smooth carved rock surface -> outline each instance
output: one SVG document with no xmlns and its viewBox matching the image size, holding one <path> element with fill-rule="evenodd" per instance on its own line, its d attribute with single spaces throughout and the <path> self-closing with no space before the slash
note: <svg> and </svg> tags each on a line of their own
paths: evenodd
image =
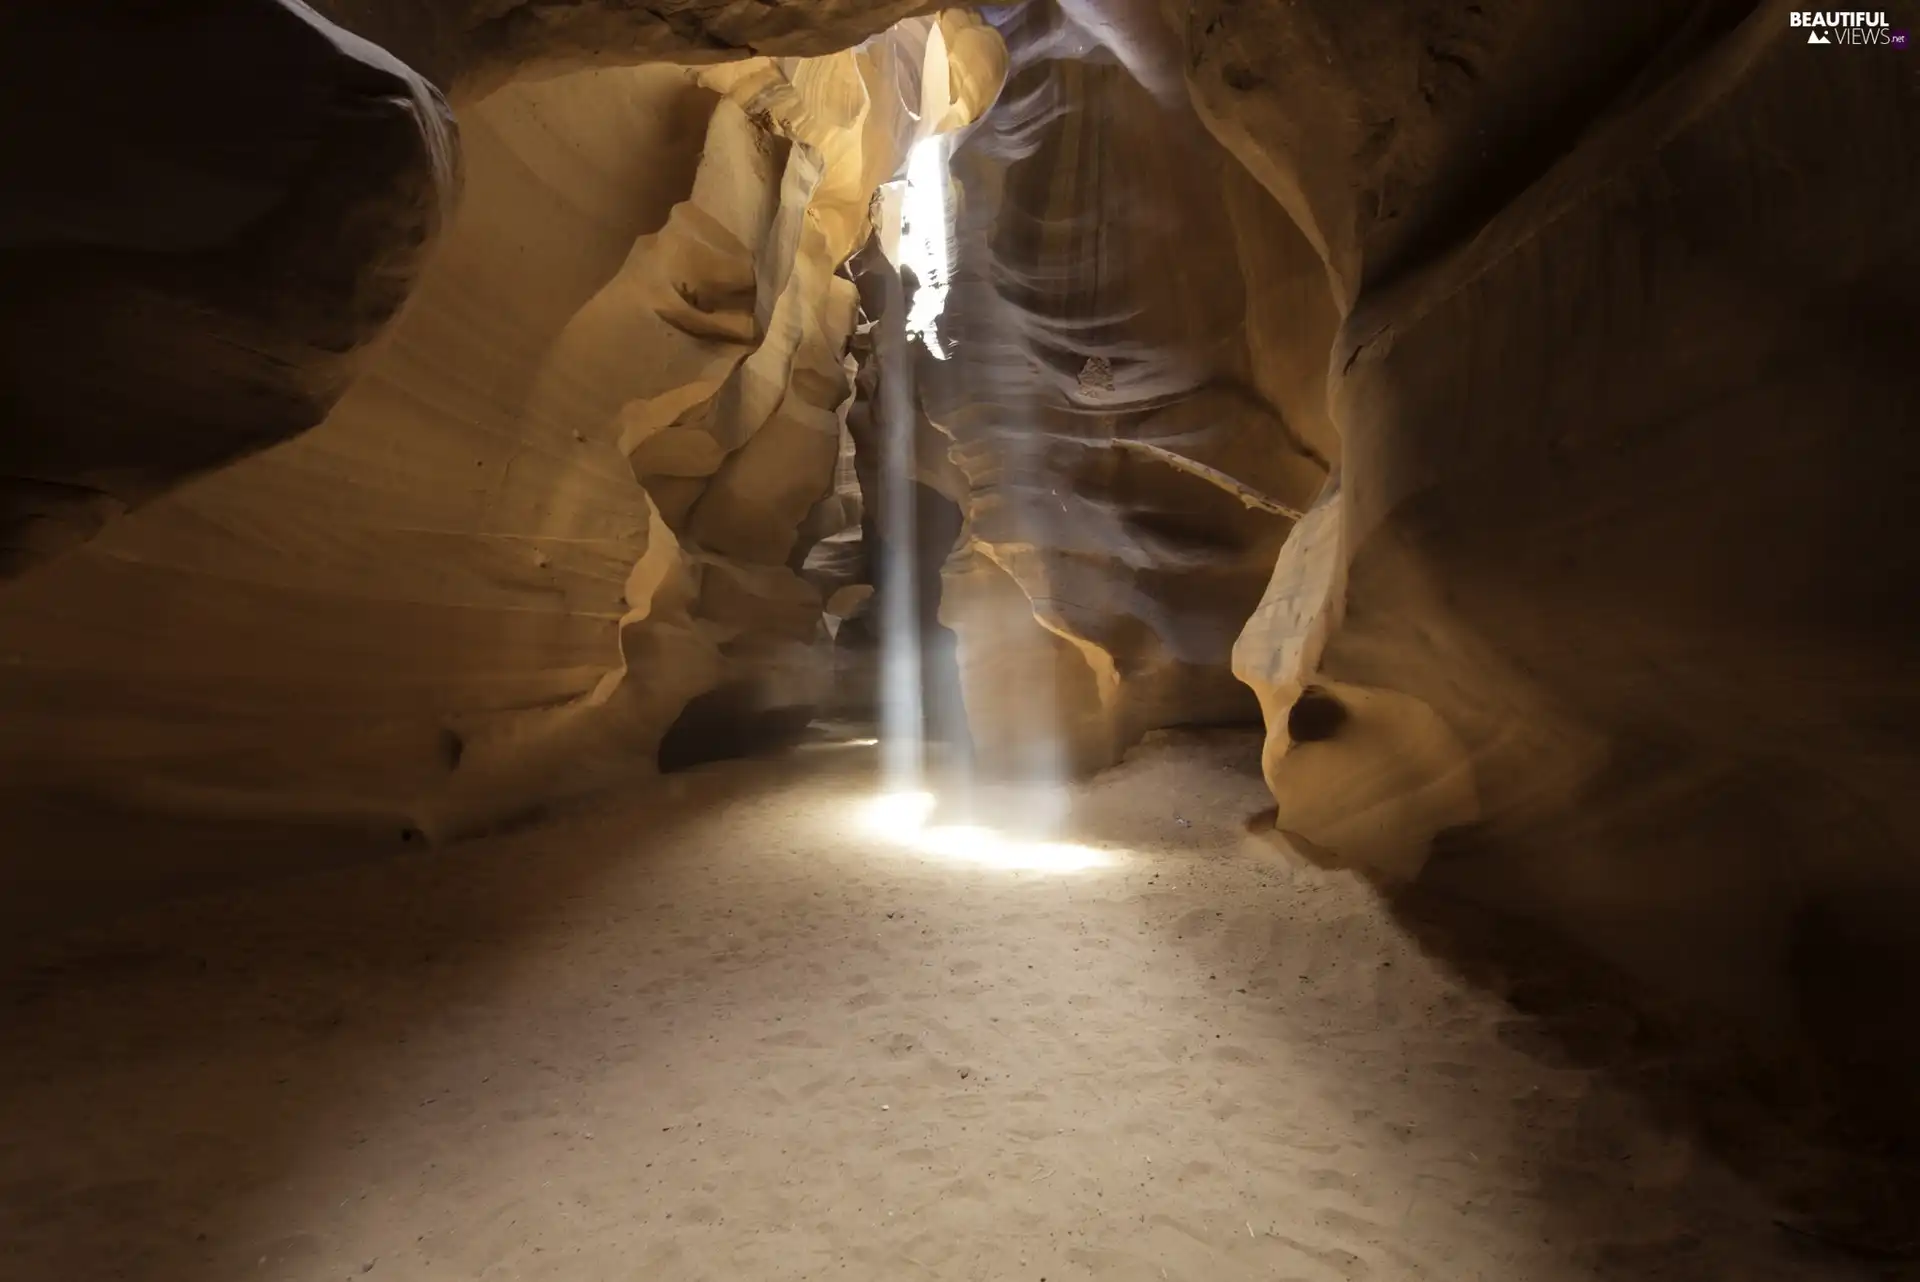
<svg viewBox="0 0 1920 1282">
<path fill-rule="evenodd" d="M 1262 765 L 1277 802 L 1276 825 L 1296 846 L 1388 879 L 1410 880 L 1420 872 L 1433 834 L 1481 819 L 1473 771 L 1461 743 L 1429 706 L 1388 688 L 1359 686 L 1330 679 L 1321 666 L 1327 646 L 1344 622 L 1343 496 L 1336 478 L 1292 531 L 1279 556 L 1268 590 L 1233 648 L 1234 673 L 1257 693 L 1269 734 Z"/>
<path fill-rule="evenodd" d="M 1339 0 L 1199 0 L 1186 16 L 1189 77 L 1197 104 L 1216 134 L 1285 207 L 1323 259 L 1343 313 L 1364 288 L 1465 237 L 1556 162 L 1595 118 L 1660 81 L 1747 7 L 1676 0 L 1633 0 L 1600 6 L 1493 0 L 1468 4 L 1439 0 L 1391 6 L 1355 6 Z"/>
<path fill-rule="evenodd" d="M 1342 489 L 1283 553 L 1266 601 L 1238 645 L 1238 668 L 1267 704 L 1278 824 L 1337 858 L 1396 877 L 1419 870 L 1435 832 L 1471 819 L 1503 855 L 1475 865 L 1478 890 L 1553 916 L 1578 938 L 1679 988 L 1723 996 L 1775 981 L 1803 914 L 1816 908 L 1889 933 L 1916 888 L 1917 717 L 1900 610 L 1920 574 L 1904 511 L 1920 473 L 1919 400 L 1900 363 L 1920 289 L 1920 212 L 1912 166 L 1920 87 L 1897 57 L 1851 59 L 1808 48 L 1771 4 L 1732 27 L 1690 26 L 1645 53 L 1665 9 L 1619 5 L 1596 17 L 1612 34 L 1573 39 L 1561 9 L 1519 20 L 1501 45 L 1463 53 L 1448 85 L 1407 78 L 1395 138 L 1426 140 L 1407 156 L 1308 128 L 1343 103 L 1379 101 L 1382 67 L 1447 66 L 1415 25 L 1393 38 L 1358 9 L 1275 2 L 1197 11 L 1196 93 L 1236 125 L 1225 132 L 1321 245 L 1332 277 L 1352 288 L 1352 310 L 1331 353 L 1331 413 L 1342 438 Z M 1563 65 L 1543 106 L 1594 80 L 1597 51 L 1635 63 L 1607 77 L 1576 141 L 1545 152 L 1489 124 L 1484 164 L 1515 182 L 1481 220 L 1448 224 L 1431 171 L 1542 77 L 1504 61 L 1555 31 L 1546 66 Z M 1286 733 L 1288 704 L 1310 683 L 1349 701 L 1358 731 L 1298 745 Z M 1301 77 L 1239 78 L 1256 41 L 1303 51 Z M 1361 832 L 1352 813 L 1397 808 L 1390 832 Z M 1415 262 L 1418 236 L 1443 230 L 1453 243 Z M 1379 217 L 1343 203 L 1342 191 L 1381 196 Z M 1328 82 L 1350 87 L 1317 115 L 1310 95 Z M 1345 815 L 1315 799 L 1345 797 Z"/>
<path fill-rule="evenodd" d="M 10 6 L 0 21 L 0 108 L 14 123 L 0 143 L 0 390 L 0 578 L 85 542 L 115 519 L 186 481 L 289 439 L 319 423 L 364 363 L 364 351 L 401 309 L 459 192 L 459 152 L 451 113 L 437 90 L 388 53 L 288 0 L 194 7 L 191 14 L 79 0 Z"/>
<path fill-rule="evenodd" d="M 928 0 L 667 0 L 645 5 L 626 0 L 318 0 L 317 8 L 387 48 L 451 91 L 460 103 L 480 98 L 516 76 L 544 76 L 593 67 L 663 61 L 692 65 L 757 57 L 811 57 L 839 54 L 906 18 L 942 8 Z"/>
<path fill-rule="evenodd" d="M 10 710 L 0 748 L 10 782 L 129 806 L 456 834 L 651 767 L 660 738 L 694 695 L 732 686 L 747 710 L 810 699 L 824 667 L 820 593 L 797 576 L 803 526 L 832 485 L 854 290 L 832 270 L 860 242 L 872 183 L 896 169 L 916 129 L 899 90 L 924 59 L 966 50 L 968 74 L 946 77 L 950 126 L 976 112 L 997 86 L 997 36 L 956 15 L 931 39 L 927 22 L 867 49 L 818 60 L 746 62 L 715 75 L 666 66 L 594 71 L 507 87 L 463 112 L 470 189 L 411 306 L 361 378 L 319 429 L 162 500 L 8 590 L 0 623 L 0 700 Z"/>
<path fill-rule="evenodd" d="M 829 698 L 834 669 L 821 592 L 801 574 L 813 544 L 845 530 L 829 520 L 835 510 L 851 525 L 857 514 L 824 501 L 831 495 L 855 392 L 848 363 L 860 300 L 856 285 L 836 271 L 871 237 L 873 193 L 900 170 L 915 141 L 962 127 L 980 116 L 996 97 L 1004 72 L 1004 47 L 992 29 L 956 11 L 935 19 L 905 22 L 863 49 L 797 62 L 763 59 L 728 64 L 698 74 L 793 144 L 782 179 L 781 206 L 761 252 L 756 305 L 762 339 L 710 402 L 661 429 L 661 435 L 699 446 L 715 467 L 681 467 L 669 486 L 655 488 L 677 529 L 705 556 L 752 569 L 737 576 L 733 592 L 758 604 L 733 611 L 734 633 L 720 638 L 731 695 L 689 712 L 712 722 L 682 729 L 736 743 L 741 720 L 765 712 L 773 726 L 790 725 Z M 637 473 L 649 475 L 645 442 L 633 454 Z M 695 496 L 688 477 L 704 472 L 709 475 Z"/>
<path fill-rule="evenodd" d="M 1025 35 L 1038 55 L 1009 90 L 1058 111 L 1028 154 L 1007 157 L 1003 138 L 969 145 L 955 161 L 964 189 L 961 278 L 949 307 L 956 360 L 920 362 L 922 394 L 969 484 L 963 545 L 949 565 L 941 618 L 959 634 L 962 682 L 979 763 L 991 771 L 1038 777 L 1106 767 L 1147 731 L 1169 725 L 1250 719 L 1258 710 L 1230 671 L 1231 644 L 1255 606 L 1292 517 L 1310 505 L 1337 451 L 1312 363 L 1249 359 L 1248 335 L 1317 337 L 1323 354 L 1336 324 L 1323 272 L 1281 209 L 1248 179 L 1236 204 L 1191 195 L 1220 188 L 1238 168 L 1188 115 L 1169 110 L 1120 68 L 1047 58 L 1062 42 L 1057 32 Z M 1287 262 L 1304 283 L 1287 289 L 1271 263 Z M 1209 251 L 1168 254 L 1169 246 L 1204 246 Z"/>
<path fill-rule="evenodd" d="M 0 150 L 10 181 L 0 208 L 0 378 L 8 389 L 8 430 L 0 441 L 0 576 L 88 540 L 112 520 L 182 482 L 294 437 L 323 420 L 361 366 L 358 355 L 403 306 L 459 190 L 458 145 L 443 91 L 465 107 L 519 77 L 661 60 L 694 63 L 840 51 L 932 6 L 920 0 L 825 0 L 803 4 L 710 0 L 641 7 L 598 0 L 322 0 L 251 0 L 149 11 L 99 0 L 30 0 L 0 16 L 0 107 L 40 127 L 10 131 Z"/>
</svg>

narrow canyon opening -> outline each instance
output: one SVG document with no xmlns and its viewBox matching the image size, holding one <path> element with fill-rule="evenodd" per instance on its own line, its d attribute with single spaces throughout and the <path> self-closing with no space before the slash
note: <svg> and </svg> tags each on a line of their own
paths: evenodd
<svg viewBox="0 0 1920 1282">
<path fill-rule="evenodd" d="M 1913 678 L 1920 480 L 1920 69 L 1901 13 L 1805 13 L 1757 2 L 1051 0 L 951 8 L 916 0 L 190 0 L 29 0 L 0 18 L 0 844 L 0 1256 L 19 1279 L 1527 1279 L 1531 1282 L 1902 1277 L 1920 1265 L 1920 697 Z"/>
</svg>

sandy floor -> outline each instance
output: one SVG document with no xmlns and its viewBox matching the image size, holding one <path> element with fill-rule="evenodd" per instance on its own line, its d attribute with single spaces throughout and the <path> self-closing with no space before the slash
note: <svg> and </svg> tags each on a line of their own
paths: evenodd
<svg viewBox="0 0 1920 1282">
<path fill-rule="evenodd" d="M 859 826 L 871 754 L 847 747 L 675 777 L 676 800 L 642 797 L 487 843 L 176 906 L 101 929 L 8 983 L 0 1075 L 0 1274 L 10 1279 L 673 1279 L 1288 1280 L 1433 1278 L 1438 1282 L 1849 1277 L 1791 1252 L 1762 1206 L 1680 1140 L 1662 1137 L 1589 1071 L 1550 1067 L 1518 1049 L 1512 1010 L 1449 979 L 1402 938 L 1359 885 L 1292 862 L 1242 828 L 1263 802 L 1250 736 L 1155 746 L 1076 795 L 1076 848 L 1038 860 L 1072 869 L 1015 870 L 900 846 Z"/>
</svg>

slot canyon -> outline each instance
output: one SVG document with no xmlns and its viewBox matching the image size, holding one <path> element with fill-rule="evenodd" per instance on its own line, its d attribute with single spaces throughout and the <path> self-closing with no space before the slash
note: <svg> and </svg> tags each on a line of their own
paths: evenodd
<svg viewBox="0 0 1920 1282">
<path fill-rule="evenodd" d="M 1920 12 L 1806 14 L 1766 0 L 1024 0 L 997 6 L 850 0 L 14 0 L 0 18 L 0 1277 L 28 1282 L 951 1279 L 955 1282 L 1774 1282 L 1920 1276 L 1920 152 Z"/>
</svg>

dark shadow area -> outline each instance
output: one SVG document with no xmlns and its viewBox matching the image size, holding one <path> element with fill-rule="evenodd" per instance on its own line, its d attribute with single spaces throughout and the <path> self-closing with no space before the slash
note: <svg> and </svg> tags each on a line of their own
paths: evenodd
<svg viewBox="0 0 1920 1282">
<path fill-rule="evenodd" d="M 458 157 L 450 113 L 436 91 L 396 63 L 340 40 L 342 33 L 303 5 L 200 5 L 190 14 L 80 1 L 12 7 L 0 20 L 0 112 L 13 124 L 0 141 L 0 161 L 10 178 L 0 204 L 0 367 L 7 423 L 0 435 L 0 578 L 88 541 L 105 525 L 181 483 L 291 439 L 318 423 L 348 386 L 355 351 L 375 338 L 406 302 L 458 186 Z"/>
<path fill-rule="evenodd" d="M 1785 978 L 1757 975 L 1756 983 L 1790 990 L 1769 1019 L 1682 997 L 1573 941 L 1564 923 L 1515 898 L 1513 868 L 1538 850 L 1508 834 L 1470 826 L 1440 833 L 1425 873 L 1411 885 L 1375 887 L 1382 903 L 1423 954 L 1512 1011 L 1498 1028 L 1501 1043 L 1550 1069 L 1591 1076 L 1599 1088 L 1679 1141 L 1721 1163 L 1771 1205 L 1782 1250 L 1819 1263 L 1857 1266 L 1864 1278 L 1907 1278 L 1920 1274 L 1920 1049 L 1920 969 L 1914 951 L 1880 943 L 1859 928 L 1861 905 L 1808 905 L 1792 917 L 1784 950 Z M 1339 859 L 1296 838 L 1285 844 L 1317 866 L 1339 869 Z M 1276 844 L 1273 809 L 1249 815 L 1245 831 Z M 1920 905 L 1882 904 L 1879 910 L 1912 921 Z M 1605 1277 L 1688 1277 L 1694 1274 L 1628 1271 Z M 1699 942 L 1701 965 L 1712 964 L 1713 939 Z M 1654 916 L 1644 927 L 1650 935 L 1670 926 Z"/>
<path fill-rule="evenodd" d="M 663 773 L 674 773 L 715 762 L 775 754 L 804 741 L 815 711 L 812 707 L 761 707 L 750 687 L 728 686 L 701 694 L 690 701 L 669 728 L 658 749 L 658 769 Z"/>
<path fill-rule="evenodd" d="M 520 1027 L 499 1024 L 516 973 L 563 942 L 582 905 L 632 931 L 673 932 L 676 897 L 706 874 L 685 832 L 744 792 L 781 787 L 822 762 L 797 758 L 744 772 L 722 769 L 680 776 L 647 795 L 564 816 L 540 830 L 398 860 L 289 878 L 282 847 L 255 840 L 254 866 L 281 871 L 273 885 L 147 907 L 136 916 L 69 933 L 0 963 L 0 1145 L 0 1274 L 21 1280 L 112 1279 L 147 1282 L 309 1275 L 320 1248 L 312 1217 L 361 1191 L 327 1184 L 328 1154 L 358 1146 L 370 1131 L 415 1109 L 484 1117 L 542 1090 L 550 1070 Z M 636 1052 L 620 1028 L 593 1017 L 595 987 L 620 981 L 584 956 L 586 989 L 561 984 L 542 1008 L 572 1040 L 565 1063 Z M 454 1036 L 456 1059 L 423 1058 L 419 1042 Z M 373 1276 L 410 1277 L 405 1261 L 370 1265 Z M 306 1209 L 290 1214 L 275 1201 L 297 1185 Z M 837 768 L 859 772 L 867 757 L 856 753 Z M 502 1050 L 518 1036 L 532 1058 Z M 462 1143 L 485 1144 L 478 1121 Z M 38 851 L 50 863 L 65 853 L 58 845 Z"/>
<path fill-rule="evenodd" d="M 403 816 L 303 825 L 281 821 L 193 820 L 119 808 L 94 798 L 40 794 L 27 797 L 10 793 L 0 797 L 7 816 L 4 858 L 0 858 L 0 965 L 9 956 L 60 932 L 168 899 L 246 887 L 304 873 L 385 860 L 424 848 L 424 842 Z"/>
<path fill-rule="evenodd" d="M 1920 1149 L 1914 1144 L 1917 1088 L 1910 1032 L 1919 1018 L 1913 964 L 1868 947 L 1825 913 L 1809 913 L 1796 920 L 1790 947 L 1792 1005 L 1780 1023 L 1764 1026 L 1654 988 L 1528 917 L 1487 905 L 1470 866 L 1489 838 L 1463 830 L 1442 835 L 1430 873 L 1415 885 L 1382 892 L 1393 917 L 1426 952 L 1468 982 L 1501 998 L 1516 1014 L 1501 1040 L 1549 1066 L 1593 1072 L 1648 1111 L 1661 1127 L 1689 1141 L 1759 1188 L 1780 1211 L 1778 1229 L 1800 1248 L 1867 1264 L 1920 1266 Z"/>
</svg>

